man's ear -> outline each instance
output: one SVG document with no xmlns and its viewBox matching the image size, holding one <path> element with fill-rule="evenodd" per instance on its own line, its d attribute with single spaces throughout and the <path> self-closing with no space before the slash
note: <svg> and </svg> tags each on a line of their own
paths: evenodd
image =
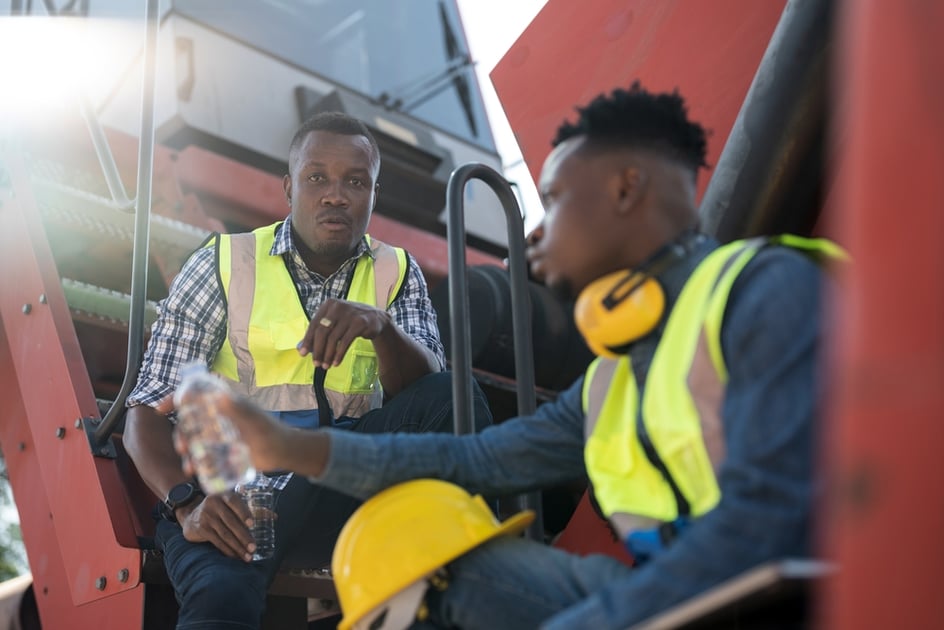
<svg viewBox="0 0 944 630">
<path fill-rule="evenodd" d="M 375 210 L 379 195 L 380 186 L 378 181 L 374 186 L 374 190 L 373 201 L 371 207 L 371 213 Z"/>
<path fill-rule="evenodd" d="M 626 214 L 634 208 L 645 196 L 649 181 L 648 174 L 643 170 L 637 166 L 629 166 L 620 171 L 616 179 L 617 185 L 616 193 L 617 197 L 617 209 L 620 214 Z"/>
<path fill-rule="evenodd" d="M 289 206 L 291 206 L 292 185 L 291 177 L 287 174 L 283 176 L 283 190 L 287 201 Z"/>
</svg>

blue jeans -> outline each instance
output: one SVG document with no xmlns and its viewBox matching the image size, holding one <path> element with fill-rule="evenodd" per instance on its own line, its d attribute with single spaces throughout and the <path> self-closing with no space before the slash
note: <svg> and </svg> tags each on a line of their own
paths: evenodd
<svg viewBox="0 0 944 630">
<path fill-rule="evenodd" d="M 414 630 L 433 628 L 461 628 L 465 630 L 518 630 L 538 628 L 543 621 L 627 576 L 633 570 L 613 557 L 597 554 L 583 557 L 531 540 L 518 537 L 499 537 L 473 550 L 448 565 L 448 586 L 442 593 L 431 588 L 426 599 L 430 615 L 426 622 L 413 624 Z M 582 619 L 581 626 L 588 628 L 605 628 L 605 620 Z"/>
<path fill-rule="evenodd" d="M 329 565 L 332 550 L 341 527 L 361 502 L 339 492 L 312 484 L 304 477 L 294 476 L 276 500 L 276 549 L 271 560 L 249 563 L 226 557 L 209 543 L 191 543 L 185 540 L 179 525 L 165 521 L 157 521 L 156 544 L 163 551 L 165 566 L 180 608 L 177 627 L 182 630 L 212 630 L 258 628 L 264 610 L 267 587 L 281 566 L 313 568 Z M 452 432 L 452 382 L 450 373 L 442 372 L 425 376 L 397 395 L 383 406 L 343 425 L 350 431 L 361 433 L 389 433 Z M 478 386 L 473 385 L 474 420 L 477 432 L 491 423 L 491 415 L 486 398 Z"/>
</svg>

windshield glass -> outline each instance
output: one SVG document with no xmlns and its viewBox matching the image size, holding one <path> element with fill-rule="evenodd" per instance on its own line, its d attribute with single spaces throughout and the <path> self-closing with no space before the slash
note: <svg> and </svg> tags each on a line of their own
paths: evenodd
<svg viewBox="0 0 944 630">
<path fill-rule="evenodd" d="M 441 129 L 494 151 L 494 146 L 454 0 L 414 0 L 393 2 L 389 0 L 229 0 L 223 4 L 201 0 L 174 0 L 174 8 L 180 13 L 311 72 L 326 77 L 399 111 L 410 114 Z"/>
</svg>

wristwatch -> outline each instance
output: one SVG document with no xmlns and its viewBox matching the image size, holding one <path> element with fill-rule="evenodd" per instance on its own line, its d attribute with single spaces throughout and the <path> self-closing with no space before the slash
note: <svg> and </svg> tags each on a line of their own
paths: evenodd
<svg viewBox="0 0 944 630">
<path fill-rule="evenodd" d="M 203 495 L 202 490 L 194 482 L 185 482 L 176 485 L 169 491 L 167 496 L 161 503 L 159 507 L 162 518 L 172 522 L 177 522 L 175 511 L 178 507 L 182 507 L 191 503 Z"/>
</svg>

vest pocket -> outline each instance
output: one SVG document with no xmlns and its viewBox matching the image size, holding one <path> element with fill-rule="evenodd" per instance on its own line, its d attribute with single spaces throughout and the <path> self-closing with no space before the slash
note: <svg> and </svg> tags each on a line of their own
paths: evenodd
<svg viewBox="0 0 944 630">
<path fill-rule="evenodd" d="M 671 474 L 688 501 L 695 515 L 700 515 L 715 505 L 720 497 L 713 467 L 704 445 L 699 425 L 684 431 L 674 431 L 666 435 L 659 436 L 656 446 Z"/>
<path fill-rule="evenodd" d="M 352 347 L 348 351 L 351 360 L 350 379 L 348 391 L 352 393 L 366 394 L 375 391 L 375 386 L 378 378 L 379 366 L 376 356 L 373 352 L 367 352 L 358 350 Z"/>
</svg>

